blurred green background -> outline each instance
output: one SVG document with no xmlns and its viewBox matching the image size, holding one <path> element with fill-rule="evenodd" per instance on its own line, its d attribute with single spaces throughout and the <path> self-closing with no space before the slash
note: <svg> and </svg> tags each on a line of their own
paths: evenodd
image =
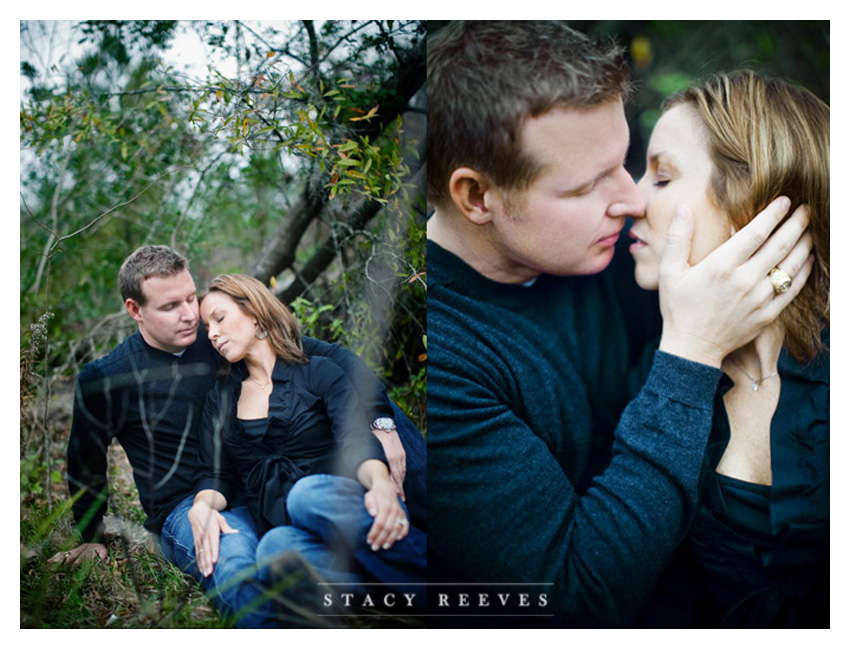
<svg viewBox="0 0 850 649">
<path fill-rule="evenodd" d="M 830 21 L 567 21 L 571 26 L 580 31 L 605 37 L 612 37 L 628 49 L 636 91 L 627 109 L 632 138 L 627 167 L 634 176 L 642 175 L 645 165 L 643 157 L 652 128 L 659 116 L 661 104 L 666 97 L 714 73 L 746 68 L 804 86 L 826 102 L 830 102 Z"/>
</svg>

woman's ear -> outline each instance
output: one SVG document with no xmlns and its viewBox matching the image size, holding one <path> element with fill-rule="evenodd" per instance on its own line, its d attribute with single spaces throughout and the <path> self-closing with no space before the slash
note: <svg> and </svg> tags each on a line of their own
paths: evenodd
<svg viewBox="0 0 850 649">
<path fill-rule="evenodd" d="M 454 206 L 467 220 L 476 225 L 482 225 L 489 222 L 492 217 L 491 211 L 495 187 L 482 174 L 468 167 L 459 167 L 452 173 L 449 182 L 449 190 Z"/>
</svg>

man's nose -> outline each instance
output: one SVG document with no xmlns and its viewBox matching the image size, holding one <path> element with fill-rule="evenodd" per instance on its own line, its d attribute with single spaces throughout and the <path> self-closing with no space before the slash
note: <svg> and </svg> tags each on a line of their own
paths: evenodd
<svg viewBox="0 0 850 649">
<path fill-rule="evenodd" d="M 197 313 L 193 307 L 193 305 L 187 302 L 188 303 L 184 303 L 181 309 L 181 319 L 189 321 L 197 320 Z"/>
<path fill-rule="evenodd" d="M 639 217 L 644 215 L 646 208 L 646 199 L 643 193 L 625 167 L 622 167 L 618 173 L 620 195 L 611 205 L 609 209 L 609 215 L 613 217 L 633 216 Z"/>
<path fill-rule="evenodd" d="M 636 219 L 645 218 L 646 216 L 646 211 L 648 203 L 647 192 L 649 185 L 649 181 L 645 173 L 635 186 L 641 197 L 642 203 L 642 209 L 631 214 L 632 218 Z"/>
</svg>

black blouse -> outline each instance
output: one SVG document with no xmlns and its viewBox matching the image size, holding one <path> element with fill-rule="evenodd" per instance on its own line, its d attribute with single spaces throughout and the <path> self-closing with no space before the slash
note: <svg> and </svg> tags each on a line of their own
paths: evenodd
<svg viewBox="0 0 850 649">
<path fill-rule="evenodd" d="M 207 398 L 201 435 L 200 454 L 202 469 L 196 482 L 196 491 L 215 488 L 231 503 L 238 493 L 244 497 L 255 518 L 260 534 L 275 526 L 287 524 L 286 496 L 297 480 L 310 474 L 327 473 L 356 479 L 357 468 L 367 459 L 386 460 L 379 442 L 371 432 L 369 421 L 355 387 L 338 366 L 326 357 L 313 356 L 308 364 L 288 363 L 278 360 L 272 374 L 273 390 L 269 398 L 269 419 L 249 421 L 247 426 L 236 417 L 237 404 L 246 372 L 241 364 L 233 366 L 230 377 L 220 379 Z"/>
<path fill-rule="evenodd" d="M 724 376 L 716 401 L 714 429 L 708 445 L 703 471 L 702 505 L 690 533 L 661 581 L 649 610 L 649 626 L 789 628 L 825 627 L 829 625 L 829 355 L 827 351 L 805 366 L 799 364 L 783 349 L 777 366 L 781 379 L 780 397 L 770 428 L 772 486 L 757 485 L 717 474 L 715 470 L 729 440 L 730 429 L 722 398 L 733 382 Z M 823 339 L 829 345 L 828 330 Z"/>
<path fill-rule="evenodd" d="M 829 352 L 823 353 L 808 365 L 799 365 L 784 348 L 780 354 L 778 369 L 781 379 L 781 391 L 776 411 L 772 417 L 770 434 L 772 478 L 769 501 L 770 532 L 777 538 L 776 551 L 763 556 L 763 564 L 795 564 L 823 559 L 820 537 L 829 525 L 829 395 L 830 389 Z M 712 474 L 729 440 L 729 426 L 721 394 L 715 409 L 715 433 L 710 440 L 706 454 L 705 473 Z M 726 509 L 723 503 L 723 490 L 716 488 L 719 482 L 708 480 L 704 502 L 709 511 L 723 513 Z M 829 335 L 826 331 L 824 342 L 829 345 Z"/>
</svg>

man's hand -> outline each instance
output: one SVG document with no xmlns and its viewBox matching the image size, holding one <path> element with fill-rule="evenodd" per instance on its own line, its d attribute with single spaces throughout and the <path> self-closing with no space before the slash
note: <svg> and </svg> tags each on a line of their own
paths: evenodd
<svg viewBox="0 0 850 649">
<path fill-rule="evenodd" d="M 71 563 L 78 566 L 85 562 L 97 558 L 104 561 L 108 558 L 108 550 L 106 545 L 98 543 L 83 543 L 72 550 L 55 554 L 48 561 L 48 563 Z"/>
<path fill-rule="evenodd" d="M 197 566 L 203 576 L 207 577 L 212 574 L 219 557 L 220 535 L 239 532 L 230 527 L 218 509 L 223 509 L 226 504 L 220 494 L 211 490 L 199 492 L 196 497 L 194 503 L 187 516 L 192 527 Z"/>
<path fill-rule="evenodd" d="M 790 203 L 787 198 L 778 198 L 744 228 L 693 268 L 688 262 L 694 228 L 693 217 L 689 209 L 680 206 L 668 232 L 668 242 L 659 270 L 659 297 L 664 322 L 660 350 L 719 368 L 724 357 L 749 342 L 779 315 L 804 286 L 812 267 L 811 236 L 805 231 L 808 225 L 808 209 L 801 205 L 777 231 L 772 232 L 788 211 Z M 776 294 L 767 273 L 778 266 L 792 277 L 794 283 L 786 293 Z"/>
<path fill-rule="evenodd" d="M 396 429 L 388 431 L 378 430 L 373 430 L 373 432 L 380 442 L 389 463 L 390 471 L 390 479 L 397 489 L 402 501 L 406 501 L 403 486 L 406 475 L 406 453 Z"/>
</svg>

